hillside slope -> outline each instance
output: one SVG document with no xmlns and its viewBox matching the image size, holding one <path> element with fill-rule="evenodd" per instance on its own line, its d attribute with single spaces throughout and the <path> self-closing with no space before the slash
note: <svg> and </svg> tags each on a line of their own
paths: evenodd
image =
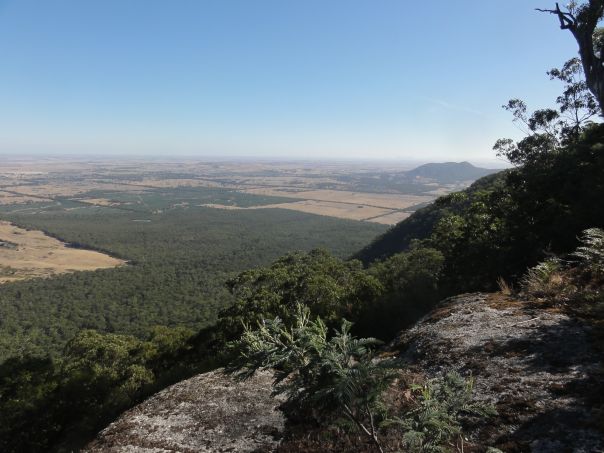
<svg viewBox="0 0 604 453">
<path fill-rule="evenodd" d="M 435 248 L 443 254 L 445 259 L 440 285 L 446 295 L 483 290 L 491 291 L 499 277 L 515 283 L 528 268 L 554 254 L 563 255 L 574 250 L 578 243 L 577 237 L 587 228 L 604 227 L 604 174 L 604 125 L 594 125 L 584 131 L 578 140 L 550 150 L 535 150 L 523 165 L 480 179 L 467 189 L 438 198 L 432 205 L 420 210 L 388 231 L 353 256 L 366 264 L 387 258 L 411 247 L 414 239 L 422 242 L 416 245 Z"/>
<path fill-rule="evenodd" d="M 407 250 L 414 239 L 421 240 L 429 237 L 438 221 L 448 215 L 460 213 L 466 205 L 456 205 L 450 202 L 452 195 L 439 198 L 433 203 L 415 212 L 411 216 L 392 227 L 354 255 L 352 257 L 367 263 L 386 258 L 403 251 Z M 501 184 L 505 175 L 505 170 L 479 179 L 466 189 L 459 192 L 466 195 L 470 198 L 479 191 L 490 190 Z"/>
<path fill-rule="evenodd" d="M 477 399 L 494 404 L 499 414 L 495 418 L 467 429 L 467 451 L 485 451 L 487 446 L 494 446 L 506 452 L 599 451 L 604 447 L 604 440 L 594 424 L 594 407 L 602 403 L 602 371 L 598 353 L 593 347 L 590 327 L 555 308 L 523 302 L 497 294 L 478 293 L 458 296 L 445 301 L 414 327 L 405 331 L 389 346 L 390 352 L 400 355 L 406 363 L 404 373 L 431 379 L 453 370 L 475 377 L 475 395 Z M 280 444 L 267 433 L 278 434 L 282 424 L 273 409 L 280 403 L 269 396 L 270 376 L 262 375 L 243 385 L 234 385 L 229 378 L 213 372 L 186 381 L 161 392 L 141 405 L 127 412 L 100 434 L 86 451 L 164 451 L 191 452 L 252 451 L 251 446 L 267 451 L 292 452 L 319 452 L 328 449 L 319 434 L 313 439 L 314 433 L 285 434 Z M 372 451 L 372 447 L 361 442 L 337 438 L 329 451 Z"/>
</svg>

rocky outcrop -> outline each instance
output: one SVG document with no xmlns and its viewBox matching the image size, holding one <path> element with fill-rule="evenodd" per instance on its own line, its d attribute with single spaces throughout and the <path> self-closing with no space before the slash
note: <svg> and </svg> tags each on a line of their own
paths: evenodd
<svg viewBox="0 0 604 453">
<path fill-rule="evenodd" d="M 594 327 L 576 317 L 571 317 L 558 307 L 521 301 L 499 294 L 467 294 L 446 300 L 415 326 L 403 332 L 389 347 L 389 355 L 400 355 L 406 365 L 404 373 L 425 378 L 438 377 L 452 370 L 475 377 L 475 398 L 494 404 L 499 414 L 488 421 L 479 421 L 465 430 L 467 437 L 466 452 L 484 452 L 489 447 L 496 447 L 505 452 L 604 452 L 603 417 L 596 411 L 604 406 L 604 385 L 601 355 L 594 347 Z M 274 450 L 316 452 L 325 451 L 319 441 L 318 446 L 296 442 L 298 435 L 290 436 L 279 446 L 279 440 L 285 421 L 276 409 L 281 402 L 271 396 L 271 376 L 265 372 L 240 384 L 217 371 L 195 377 L 166 389 L 123 415 L 100 434 L 85 452 L 269 452 Z M 340 448 L 332 451 L 360 451 L 361 442 Z"/>
<path fill-rule="evenodd" d="M 594 411 L 604 396 L 600 356 L 593 346 L 593 328 L 580 320 L 569 316 L 556 307 L 531 304 L 498 294 L 470 294 L 455 297 L 446 301 L 414 327 L 402 333 L 391 347 L 399 351 L 409 365 L 429 377 L 434 377 L 455 369 L 465 375 L 472 374 L 475 379 L 475 394 L 478 399 L 494 404 L 500 415 L 477 429 L 469 440 L 480 446 L 495 446 L 506 452 L 521 451 L 544 452 L 604 452 L 604 438 L 597 425 L 598 414 Z"/>
<path fill-rule="evenodd" d="M 219 370 L 200 375 L 172 386 L 158 393 L 138 406 L 126 412 L 99 434 L 83 451 L 92 453 L 109 452 L 180 452 L 184 453 L 217 452 L 269 452 L 274 450 L 284 426 L 284 418 L 277 409 L 281 401 L 271 396 L 272 375 L 268 373 L 258 373 L 252 378 L 243 382 L 235 382 Z"/>
</svg>

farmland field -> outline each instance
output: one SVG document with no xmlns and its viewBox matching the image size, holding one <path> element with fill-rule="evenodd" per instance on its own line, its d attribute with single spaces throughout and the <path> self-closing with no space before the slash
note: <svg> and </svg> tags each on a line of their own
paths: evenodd
<svg viewBox="0 0 604 453">
<path fill-rule="evenodd" d="M 29 205 L 44 202 L 54 204 L 68 201 L 82 205 L 110 206 L 127 209 L 138 209 L 141 201 L 135 196 L 145 193 L 158 193 L 163 190 L 186 190 L 211 193 L 213 198 L 202 200 L 206 206 L 216 208 L 233 207 L 286 209 L 326 216 L 379 223 L 389 225 L 396 223 L 408 213 L 433 200 L 439 195 L 465 187 L 470 181 L 443 184 L 433 180 L 409 178 L 404 175 L 409 166 L 397 164 L 385 165 L 344 163 L 274 162 L 257 162 L 151 161 L 121 161 L 37 160 L 11 160 L 0 164 L 0 206 Z"/>
</svg>

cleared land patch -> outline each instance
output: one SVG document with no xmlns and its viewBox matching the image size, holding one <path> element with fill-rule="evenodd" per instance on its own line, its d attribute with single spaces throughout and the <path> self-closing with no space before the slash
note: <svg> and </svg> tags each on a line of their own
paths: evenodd
<svg viewBox="0 0 604 453">
<path fill-rule="evenodd" d="M 134 186 L 158 188 L 168 188 L 191 187 L 224 187 L 224 184 L 206 179 L 198 179 L 184 178 L 180 179 L 168 178 L 161 179 L 149 178 L 145 178 L 141 180 L 128 181 L 128 185 Z"/>
<path fill-rule="evenodd" d="M 81 202 L 98 206 L 104 206 L 108 207 L 115 206 L 120 206 L 121 204 L 122 203 L 112 201 L 108 199 L 102 198 L 78 198 L 74 200 L 76 200 Z"/>
<path fill-rule="evenodd" d="M 12 281 L 38 277 L 46 277 L 67 272 L 84 271 L 115 267 L 125 264 L 125 261 L 94 251 L 70 248 L 60 241 L 46 235 L 40 231 L 26 230 L 15 226 L 8 222 L 0 221 L 0 244 L 6 244 L 0 247 L 0 284 Z"/>
<path fill-rule="evenodd" d="M 376 223 L 389 224 L 397 223 L 396 218 L 407 218 L 411 213 L 399 212 L 388 209 L 371 206 L 361 205 L 356 205 L 349 203 L 343 203 L 308 200 L 303 200 L 295 202 L 244 207 L 219 204 L 203 204 L 199 206 L 221 209 L 234 210 L 257 209 L 268 209 L 272 208 L 285 209 L 314 214 L 338 218 L 372 222 Z"/>
<path fill-rule="evenodd" d="M 365 221 L 389 225 L 395 224 L 411 215 L 411 212 L 403 212 L 404 208 L 412 212 L 414 206 L 434 200 L 431 196 L 395 194 L 378 194 L 359 192 L 332 190 L 308 190 L 280 187 L 282 188 L 258 188 L 239 190 L 244 193 L 274 197 L 284 197 L 301 200 L 291 202 L 242 207 L 213 203 L 199 205 L 201 206 L 224 209 L 257 209 L 276 208 L 293 210 L 313 214 L 352 220 Z"/>
<path fill-rule="evenodd" d="M 393 211 L 383 215 L 365 220 L 369 221 L 389 225 L 394 225 L 407 218 L 412 214 L 411 212 L 397 211 Z"/>
<path fill-rule="evenodd" d="M 124 192 L 139 192 L 144 188 L 134 185 L 128 184 L 100 182 L 92 180 L 83 182 L 49 183 L 32 185 L 20 185 L 0 188 L 0 190 L 9 192 L 17 196 L 28 197 L 33 197 L 39 200 L 55 197 L 73 197 L 94 190 L 103 190 L 107 191 L 114 190 Z"/>
<path fill-rule="evenodd" d="M 38 197 L 33 197 L 26 195 L 21 195 L 17 194 L 7 191 L 0 190 L 0 205 L 22 204 L 43 201 L 49 201 L 51 200 Z"/>
<path fill-rule="evenodd" d="M 405 209 L 418 204 L 433 201 L 435 197 L 419 195 L 395 194 L 372 193 L 332 190 L 293 190 L 285 188 L 258 188 L 243 190 L 247 193 L 259 195 L 282 196 L 307 200 L 331 202 L 370 206 L 379 208 L 392 209 Z"/>
</svg>

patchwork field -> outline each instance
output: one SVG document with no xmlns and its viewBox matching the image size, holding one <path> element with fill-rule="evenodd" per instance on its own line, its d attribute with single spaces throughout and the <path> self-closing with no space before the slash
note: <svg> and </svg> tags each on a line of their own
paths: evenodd
<svg viewBox="0 0 604 453">
<path fill-rule="evenodd" d="M 260 161 L 237 162 L 231 161 L 221 162 L 190 160 L 145 161 L 139 160 L 110 161 L 101 159 L 88 161 L 48 159 L 23 159 L 0 163 L 0 207 L 20 204 L 37 206 L 39 202 L 50 202 L 68 209 L 80 209 L 84 206 L 112 207 L 120 209 L 136 210 L 142 206 L 138 195 L 166 190 L 192 189 L 197 190 L 212 189 L 214 196 L 195 205 L 224 209 L 284 209 L 324 216 L 391 225 L 405 219 L 414 211 L 440 196 L 467 186 L 471 181 L 466 180 L 455 182 L 406 175 L 410 167 L 400 164 L 351 163 L 347 162 L 278 162 Z M 161 210 L 187 204 L 192 200 L 182 199 L 170 206 L 162 206 Z"/>
<path fill-rule="evenodd" d="M 42 201 L 50 201 L 50 199 L 41 198 L 36 196 L 37 197 L 33 197 L 28 195 L 17 194 L 5 191 L 0 191 L 0 205 L 22 204 L 27 203 Z"/>
<path fill-rule="evenodd" d="M 67 247 L 64 243 L 41 232 L 23 229 L 4 221 L 0 221 L 0 284 L 8 282 L 37 277 L 46 277 L 64 273 L 79 271 L 87 271 L 124 265 L 126 262 L 98 252 Z"/>
</svg>

